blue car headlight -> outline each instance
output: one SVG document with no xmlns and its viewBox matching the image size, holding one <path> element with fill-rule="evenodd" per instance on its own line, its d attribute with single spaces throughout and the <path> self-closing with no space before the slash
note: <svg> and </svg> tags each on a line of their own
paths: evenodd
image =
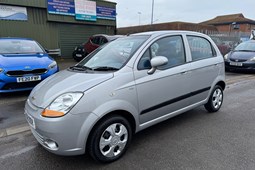
<svg viewBox="0 0 255 170">
<path fill-rule="evenodd" d="M 55 61 L 54 61 L 47 67 L 50 69 L 51 69 L 57 66 L 57 62 Z"/>
<path fill-rule="evenodd" d="M 2 73 L 4 71 L 3 68 L 0 68 L 0 73 Z"/>
<path fill-rule="evenodd" d="M 255 62 L 255 57 L 254 57 L 249 60 Z"/>
<path fill-rule="evenodd" d="M 229 54 L 228 52 L 225 56 L 224 54 L 224 60 L 228 60 Z"/>
</svg>

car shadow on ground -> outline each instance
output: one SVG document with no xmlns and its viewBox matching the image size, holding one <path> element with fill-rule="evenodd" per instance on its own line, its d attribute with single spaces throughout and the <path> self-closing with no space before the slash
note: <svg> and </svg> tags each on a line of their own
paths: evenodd
<svg viewBox="0 0 255 170">
<path fill-rule="evenodd" d="M 27 98 L 29 95 L 31 91 L 24 91 L 20 92 L 16 92 L 4 93 L 0 93 L 0 104 L 1 102 L 1 101 L 5 100 L 7 101 L 11 99 L 17 101 L 20 97 L 20 99 Z"/>
</svg>

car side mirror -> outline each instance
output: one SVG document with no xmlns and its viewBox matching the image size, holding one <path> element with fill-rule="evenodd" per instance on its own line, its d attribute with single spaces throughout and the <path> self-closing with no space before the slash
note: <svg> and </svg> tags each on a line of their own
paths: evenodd
<svg viewBox="0 0 255 170">
<path fill-rule="evenodd" d="M 156 71 L 157 67 L 162 66 L 168 63 L 168 59 L 166 57 L 162 56 L 158 56 L 154 57 L 150 60 L 151 66 L 152 67 L 149 71 L 148 69 L 148 74 L 152 74 Z"/>
</svg>

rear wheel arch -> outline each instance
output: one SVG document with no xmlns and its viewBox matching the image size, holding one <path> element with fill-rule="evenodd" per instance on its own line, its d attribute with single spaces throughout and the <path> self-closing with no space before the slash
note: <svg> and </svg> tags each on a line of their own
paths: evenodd
<svg viewBox="0 0 255 170">
<path fill-rule="evenodd" d="M 206 104 L 204 106 L 207 111 L 211 113 L 216 112 L 221 108 L 223 101 L 223 90 L 222 85 L 225 85 L 223 84 L 216 84 L 213 88 L 213 89 Z"/>
<path fill-rule="evenodd" d="M 225 90 L 226 84 L 224 81 L 220 81 L 215 85 L 219 85 L 222 89 L 223 90 Z"/>
</svg>

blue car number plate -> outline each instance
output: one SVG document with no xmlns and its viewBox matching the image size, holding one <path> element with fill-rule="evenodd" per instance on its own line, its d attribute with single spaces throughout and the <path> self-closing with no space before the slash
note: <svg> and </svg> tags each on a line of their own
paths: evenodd
<svg viewBox="0 0 255 170">
<path fill-rule="evenodd" d="M 41 80 L 41 76 L 37 75 L 39 76 L 30 76 L 22 77 L 18 77 L 17 80 L 18 83 L 25 82 L 37 81 Z"/>
</svg>

